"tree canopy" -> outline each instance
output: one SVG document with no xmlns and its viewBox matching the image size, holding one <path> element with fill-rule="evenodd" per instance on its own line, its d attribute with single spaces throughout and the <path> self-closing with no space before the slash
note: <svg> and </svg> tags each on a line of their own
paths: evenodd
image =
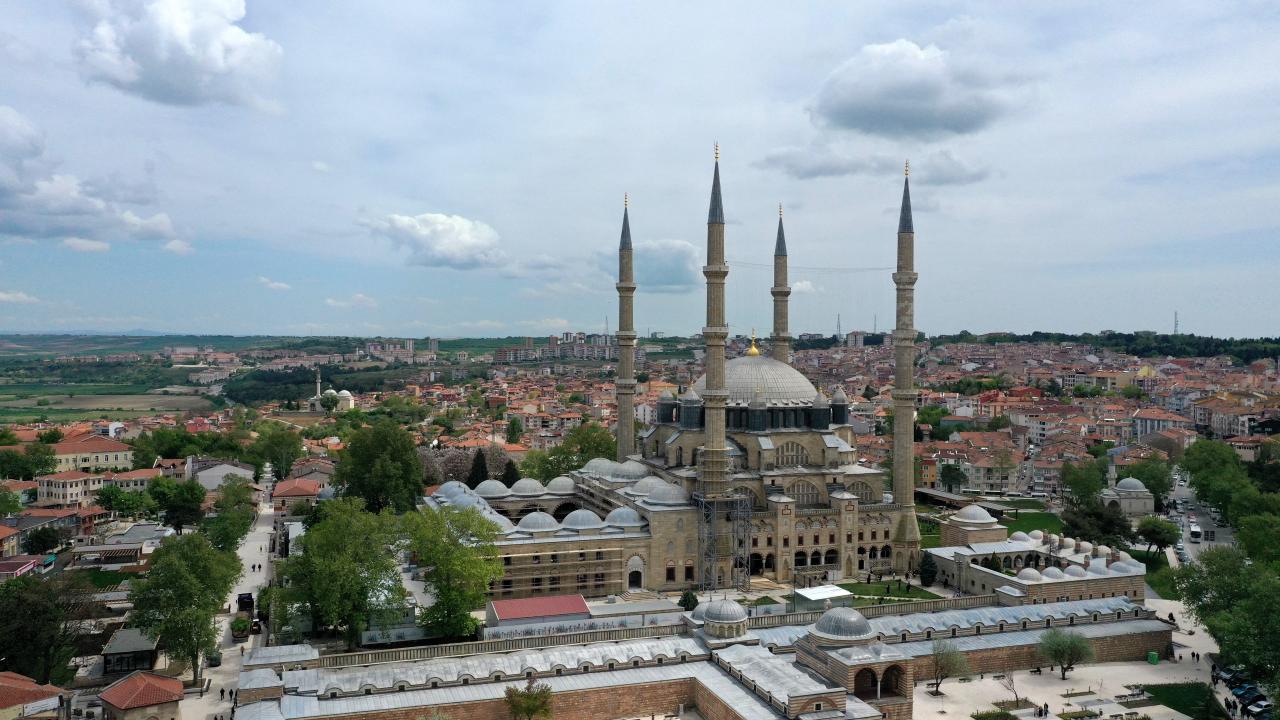
<svg viewBox="0 0 1280 720">
<path fill-rule="evenodd" d="M 346 496 L 361 498 L 368 509 L 375 513 L 387 508 L 402 513 L 414 509 L 422 491 L 423 468 L 412 437 L 390 419 L 384 419 L 356 432 L 343 452 L 335 474 L 335 482 Z"/>
<path fill-rule="evenodd" d="M 613 436 L 607 429 L 596 423 L 585 423 L 567 432 L 560 445 L 548 451 L 529 451 L 520 467 L 524 475 L 545 481 L 582 467 L 588 461 L 597 457 L 612 458 L 616 455 L 616 442 Z"/>
<path fill-rule="evenodd" d="M 422 621 L 426 628 L 446 637 L 459 637 L 473 635 L 477 623 L 470 613 L 484 605 L 490 584 L 502 576 L 503 569 L 494 541 L 497 537 L 497 528 L 472 508 L 463 509 L 445 507 L 438 510 L 405 514 L 402 519 L 404 532 L 410 549 L 422 570 L 424 582 L 435 598 L 435 603 L 424 611 Z"/>
<path fill-rule="evenodd" d="M 64 572 L 50 577 L 42 577 L 33 573 L 11 579 L 0 585 L 0 669 L 17 672 L 28 676 L 40 683 L 66 683 L 75 674 L 68 666 L 83 627 L 76 622 L 93 616 L 92 588 L 85 573 Z"/>
<path fill-rule="evenodd" d="M 1077 663 L 1089 661 L 1093 656 L 1092 647 L 1088 639 L 1078 633 L 1072 632 L 1067 632 L 1057 628 L 1051 628 L 1042 634 L 1039 644 L 1039 650 L 1041 655 L 1051 662 L 1060 666 L 1061 679 L 1065 680 L 1068 672 L 1073 669 Z"/>
</svg>

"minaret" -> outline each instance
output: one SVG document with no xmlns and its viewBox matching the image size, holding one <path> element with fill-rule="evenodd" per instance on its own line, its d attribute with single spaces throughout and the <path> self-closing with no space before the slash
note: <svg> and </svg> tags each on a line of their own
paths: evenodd
<svg viewBox="0 0 1280 720">
<path fill-rule="evenodd" d="M 723 492 L 728 476 L 728 455 L 726 442 L 725 409 L 728 396 L 725 377 L 725 347 L 728 329 L 725 319 L 725 283 L 729 269 L 725 263 L 724 242 L 724 216 L 722 204 L 718 161 L 719 151 L 717 143 L 715 151 L 715 163 L 708 219 L 707 240 L 707 259 L 703 271 L 707 283 L 706 324 L 704 328 L 706 385 L 703 394 L 705 439 L 701 457 L 700 480 L 705 494 L 712 495 Z"/>
<path fill-rule="evenodd" d="M 917 568 L 920 534 L 914 507 L 914 417 L 917 392 L 914 387 L 914 372 L 916 332 L 913 326 L 914 308 L 914 286 L 918 277 L 914 267 L 914 234 L 909 191 L 909 162 L 904 168 L 904 186 L 897 239 L 897 266 L 893 278 L 896 288 L 896 325 L 893 335 L 895 359 L 895 381 L 892 395 L 894 410 L 893 487 L 894 501 L 902 508 L 894 539 L 894 568 L 900 572 Z"/>
<path fill-rule="evenodd" d="M 771 355 L 775 359 L 787 364 L 790 360 L 791 339 L 789 335 L 788 306 L 791 289 L 788 283 L 788 261 L 783 222 L 782 206 L 780 203 L 776 242 L 774 253 L 774 279 L 771 291 L 773 298 L 773 333 L 771 339 Z"/>
<path fill-rule="evenodd" d="M 624 213 L 619 248 L 619 272 L 616 286 L 619 297 L 619 316 L 617 338 L 619 349 L 618 375 L 615 382 L 618 412 L 617 433 L 617 461 L 622 462 L 634 453 L 635 427 L 634 401 L 635 385 L 634 350 L 636 339 L 633 322 L 633 298 L 636 287 L 633 275 L 633 255 L 629 224 L 629 198 L 624 194 Z"/>
</svg>

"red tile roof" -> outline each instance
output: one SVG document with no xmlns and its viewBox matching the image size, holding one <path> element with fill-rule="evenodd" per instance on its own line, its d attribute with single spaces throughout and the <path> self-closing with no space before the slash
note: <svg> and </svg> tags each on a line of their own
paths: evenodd
<svg viewBox="0 0 1280 720">
<path fill-rule="evenodd" d="M 18 529 L 5 525 L 0 525 L 0 541 L 1 541 L 19 533 Z"/>
<path fill-rule="evenodd" d="M 318 495 L 320 491 L 320 483 L 315 481 L 303 478 L 286 480 L 276 484 L 272 494 L 273 497 L 313 497 Z"/>
<path fill-rule="evenodd" d="M 94 435 L 86 435 L 71 440 L 67 440 L 53 445 L 55 454 L 60 455 L 90 452 L 104 453 L 109 452 L 131 452 L 133 448 L 128 445 L 112 439 Z"/>
<path fill-rule="evenodd" d="M 24 705 L 55 696 L 62 692 L 60 688 L 52 685 L 40 685 L 31 678 L 14 672 L 0 672 L 0 709 L 8 709 Z"/>
<path fill-rule="evenodd" d="M 499 620 L 509 620 L 539 617 L 551 617 L 563 615 L 590 614 L 582 595 L 567 595 L 525 598 L 521 599 L 497 600 L 492 602 L 495 615 Z"/>
<path fill-rule="evenodd" d="M 163 474 L 161 468 L 153 467 L 117 473 L 108 473 L 107 477 L 120 480 L 149 479 L 159 477 Z"/>
<path fill-rule="evenodd" d="M 107 687 L 100 695 L 101 700 L 120 710 L 124 710 L 152 706 L 170 702 L 180 701 L 183 697 L 183 689 L 182 682 L 175 678 L 169 678 L 142 671 L 138 671 Z"/>
</svg>

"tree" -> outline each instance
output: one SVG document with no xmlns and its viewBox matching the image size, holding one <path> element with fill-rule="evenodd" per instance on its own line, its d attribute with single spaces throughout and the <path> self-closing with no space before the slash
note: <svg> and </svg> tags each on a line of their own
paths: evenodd
<svg viewBox="0 0 1280 720">
<path fill-rule="evenodd" d="M 509 487 L 520 478 L 519 470 L 514 460 L 508 459 L 504 467 L 503 472 L 500 480 Z"/>
<path fill-rule="evenodd" d="M 123 499 L 128 493 L 115 484 L 106 484 L 96 492 L 96 501 L 99 506 L 108 511 L 115 512 L 119 512 L 121 504 L 127 502 Z"/>
<path fill-rule="evenodd" d="M 1125 470 L 1125 474 L 1141 481 L 1148 491 L 1155 496 L 1157 503 L 1157 509 L 1161 509 L 1165 498 L 1170 492 L 1173 486 L 1170 466 L 1162 460 L 1153 458 L 1141 461 L 1130 466 Z"/>
<path fill-rule="evenodd" d="M 42 555 L 50 552 L 62 544 L 62 539 L 56 528 L 45 526 L 34 529 L 28 533 L 22 544 L 24 553 L 32 555 Z"/>
<path fill-rule="evenodd" d="M 12 579 L 0 585 L 0 669 L 15 671 L 28 676 L 42 684 L 68 682 L 74 674 L 67 666 L 75 651 L 83 626 L 78 622 L 91 616 L 93 590 L 85 573 L 63 572 L 48 578 L 30 574 Z"/>
<path fill-rule="evenodd" d="M 399 513 L 413 510 L 422 491 L 422 466 L 411 435 L 388 418 L 355 432 L 337 467 L 335 482 L 347 497 L 360 497 L 370 512 L 377 513 L 388 507 Z"/>
<path fill-rule="evenodd" d="M 1105 487 L 1106 460 L 1102 459 L 1096 459 L 1077 466 L 1069 462 L 1063 464 L 1061 472 L 1062 486 L 1068 490 L 1073 505 L 1080 506 L 1096 504 L 1101 492 Z"/>
<path fill-rule="evenodd" d="M 551 716 L 551 704 L 552 690 L 549 684 L 536 682 L 531 676 L 523 689 L 513 686 L 506 688 L 504 696 L 504 700 L 513 720 L 532 720 Z"/>
<path fill-rule="evenodd" d="M 967 476 L 964 472 L 958 465 L 950 464 L 943 464 L 940 471 L 939 481 L 947 492 L 956 492 L 958 488 L 965 486 L 968 482 Z"/>
<path fill-rule="evenodd" d="M 1244 601 L 1249 595 L 1258 574 L 1249 564 L 1246 555 L 1237 548 L 1216 545 L 1197 554 L 1197 562 L 1185 564 L 1175 570 L 1174 581 L 1179 597 L 1183 599 L 1189 612 L 1197 621 L 1207 625 L 1212 618 L 1230 611 Z"/>
<path fill-rule="evenodd" d="M 1245 517 L 1240 521 L 1236 536 L 1239 545 L 1253 561 L 1271 564 L 1280 562 L 1280 528 L 1280 516 L 1268 513 Z"/>
<path fill-rule="evenodd" d="M 1021 699 L 1017 690 L 1016 682 L 1014 673 L 1008 672 L 998 679 L 999 684 L 1012 694 L 1015 708 L 1021 705 Z"/>
<path fill-rule="evenodd" d="M 586 423 L 566 432 L 561 444 L 549 451 L 530 451 L 521 466 L 522 471 L 526 476 L 545 481 L 582 467 L 590 460 L 598 457 L 613 458 L 616 454 L 616 441 L 610 431 L 595 423 Z"/>
<path fill-rule="evenodd" d="M 396 557 L 400 536 L 395 517 L 387 510 L 379 514 L 367 512 L 362 497 L 345 497 L 324 502 L 323 519 L 313 525 L 301 539 L 302 553 L 289 558 L 282 564 L 281 572 L 287 583 L 288 601 L 304 603 L 309 609 L 315 628 L 332 627 L 344 633 L 349 649 L 354 649 L 363 630 L 387 618 L 402 607 L 405 592 L 400 579 Z"/>
<path fill-rule="evenodd" d="M 444 507 L 434 511 L 406 514 L 402 519 L 402 527 L 410 549 L 422 570 L 424 584 L 436 600 L 422 615 L 423 626 L 448 638 L 472 635 L 478 625 L 470 613 L 484 605 L 490 585 L 503 575 L 502 564 L 494 542 L 498 534 L 497 527 L 473 508 Z"/>
<path fill-rule="evenodd" d="M 163 506 L 164 518 L 164 523 L 174 528 L 180 535 L 184 527 L 195 525 L 203 518 L 204 512 L 202 508 L 206 495 L 206 491 L 199 481 L 193 479 L 177 484 L 173 493 Z"/>
<path fill-rule="evenodd" d="M 1181 529 L 1175 524 L 1155 516 L 1145 516 L 1139 522 L 1136 533 L 1138 538 L 1147 543 L 1148 552 L 1154 547 L 1156 551 L 1162 553 L 1164 549 L 1178 542 L 1181 535 Z"/>
<path fill-rule="evenodd" d="M 46 444 L 39 443 L 31 445 L 25 447 L 27 473 L 22 479 L 33 479 L 38 476 L 50 474 L 56 470 L 57 464 L 55 452 L 52 446 Z"/>
<path fill-rule="evenodd" d="M 1140 399 L 1146 396 L 1146 392 L 1140 387 L 1136 385 L 1127 385 L 1121 389 L 1120 393 L 1122 397 L 1129 399 Z"/>
<path fill-rule="evenodd" d="M 275 479 L 282 479 L 288 476 L 294 462 L 303 456 L 303 445 L 301 436 L 277 423 L 271 422 L 259 423 L 259 435 L 249 450 L 250 456 L 270 463 L 275 474 Z"/>
<path fill-rule="evenodd" d="M 163 637 L 169 652 L 188 661 L 192 667 L 194 682 L 200 683 L 202 658 L 217 647 L 217 628 L 215 616 L 223 606 L 241 571 L 240 560 L 234 553 L 219 551 L 200 533 L 167 538 L 153 554 L 150 568 L 146 576 L 134 582 L 129 596 L 133 606 L 130 622 L 153 638 Z"/>
<path fill-rule="evenodd" d="M 933 663 L 931 667 L 934 688 L 932 692 L 941 696 L 941 685 L 944 680 L 951 677 L 967 674 L 969 669 L 966 657 L 953 643 L 947 640 L 935 639 L 933 643 L 932 653 Z"/>
<path fill-rule="evenodd" d="M 336 408 L 339 401 L 336 395 L 326 394 L 322 394 L 319 401 L 320 406 L 324 409 L 327 414 L 331 414 Z"/>
<path fill-rule="evenodd" d="M 37 442 L 46 445 L 52 445 L 61 442 L 64 437 L 62 431 L 56 428 L 50 428 L 37 433 Z"/>
<path fill-rule="evenodd" d="M 474 455 L 467 482 L 468 487 L 474 488 L 489 478 L 489 474 L 487 464 L 484 456 L 482 452 L 477 451 Z"/>
<path fill-rule="evenodd" d="M 691 590 L 686 589 L 682 594 L 677 604 L 685 610 L 691 612 L 698 606 L 699 600 L 696 594 Z"/>
<path fill-rule="evenodd" d="M 1118 507 L 1104 506 L 1097 502 L 1086 505 L 1069 507 L 1062 513 L 1063 527 L 1063 535 L 1068 537 L 1087 538 L 1096 543 L 1112 546 L 1127 545 L 1133 537 L 1130 521 Z"/>
<path fill-rule="evenodd" d="M 0 426 L 0 446 L 15 445 L 21 444 L 17 435 L 7 426 Z"/>
<path fill-rule="evenodd" d="M 506 439 L 507 443 L 514 444 L 519 443 L 524 431 L 522 420 L 517 416 L 511 416 L 508 421 L 506 432 Z"/>
<path fill-rule="evenodd" d="M 1093 656 L 1092 648 L 1088 640 L 1080 634 L 1072 632 L 1065 632 L 1057 628 L 1051 628 L 1042 634 L 1039 644 L 1039 653 L 1051 662 L 1060 666 L 1062 680 L 1066 679 L 1067 672 L 1074 669 L 1076 664 L 1090 660 Z"/>
<path fill-rule="evenodd" d="M 920 582 L 922 588 L 932 586 L 936 580 L 938 572 L 938 568 L 933 558 L 931 553 L 924 552 L 920 561 L 919 572 Z"/>
<path fill-rule="evenodd" d="M 0 487 L 0 516 L 7 516 L 21 512 L 23 506 L 21 500 L 17 494 L 4 487 Z"/>
</svg>

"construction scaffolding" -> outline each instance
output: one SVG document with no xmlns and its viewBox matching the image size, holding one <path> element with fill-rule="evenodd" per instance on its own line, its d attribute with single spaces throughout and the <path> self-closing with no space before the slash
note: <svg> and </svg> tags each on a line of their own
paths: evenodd
<svg viewBox="0 0 1280 720">
<path fill-rule="evenodd" d="M 699 512 L 699 546 L 701 558 L 699 588 L 705 592 L 732 587 L 746 593 L 750 588 L 749 547 L 751 531 L 751 500 L 748 495 L 723 488 L 709 488 L 707 483 L 699 481 L 693 498 Z M 731 570 L 726 582 L 722 569 L 726 561 Z"/>
</svg>

